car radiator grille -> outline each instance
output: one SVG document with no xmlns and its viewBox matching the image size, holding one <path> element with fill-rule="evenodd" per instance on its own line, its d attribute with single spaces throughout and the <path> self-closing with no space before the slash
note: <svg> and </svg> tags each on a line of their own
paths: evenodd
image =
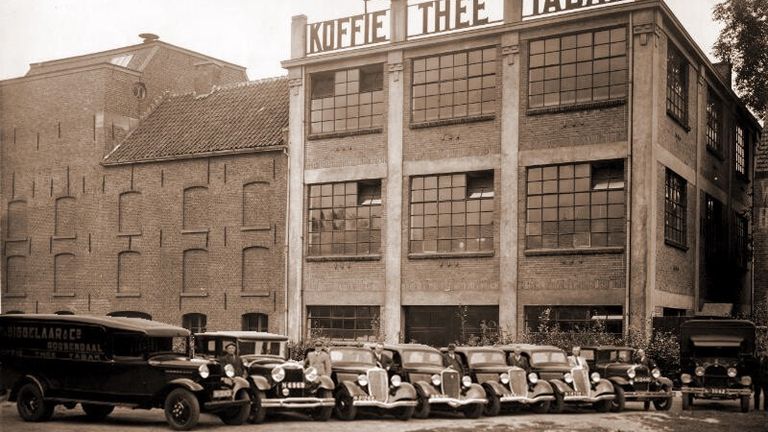
<svg viewBox="0 0 768 432">
<path fill-rule="evenodd" d="M 704 378 L 704 386 L 708 387 L 719 388 L 723 388 L 728 387 L 728 382 L 727 371 L 725 367 L 718 365 L 714 365 L 706 368 Z"/>
<path fill-rule="evenodd" d="M 510 369 L 508 373 L 510 378 L 509 386 L 514 395 L 521 396 L 527 395 L 528 389 L 526 372 L 522 369 L 517 368 L 515 369 Z"/>
<path fill-rule="evenodd" d="M 384 402 L 387 400 L 389 387 L 388 384 L 388 378 L 386 370 L 368 370 L 369 391 L 369 395 L 373 397 L 377 401 Z"/>
<path fill-rule="evenodd" d="M 444 371 L 441 373 L 442 377 L 442 393 L 448 396 L 456 398 L 459 397 L 460 391 L 460 377 L 458 371 Z"/>
<path fill-rule="evenodd" d="M 589 394 L 590 390 L 590 386 L 588 374 L 587 370 L 583 369 L 578 369 L 576 368 L 572 370 L 574 389 L 579 392 L 585 395 Z"/>
</svg>

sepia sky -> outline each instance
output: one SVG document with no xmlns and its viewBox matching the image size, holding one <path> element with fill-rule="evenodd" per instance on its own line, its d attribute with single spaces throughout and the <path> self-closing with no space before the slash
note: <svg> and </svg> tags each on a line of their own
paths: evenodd
<svg viewBox="0 0 768 432">
<path fill-rule="evenodd" d="M 24 75 L 31 63 L 91 53 L 140 43 L 139 32 L 157 33 L 163 41 L 247 67 L 249 79 L 254 79 L 285 74 L 279 63 L 289 56 L 291 15 L 306 14 L 310 22 L 357 14 L 363 11 L 363 0 L 70 0 L 0 0 L 0 80 Z M 711 54 L 711 47 L 719 31 L 719 26 L 712 20 L 711 11 L 718 0 L 666 0 L 685 27 L 706 53 Z M 388 8 L 389 0 L 369 0 L 369 10 Z M 417 4 L 421 0 L 409 0 Z"/>
</svg>

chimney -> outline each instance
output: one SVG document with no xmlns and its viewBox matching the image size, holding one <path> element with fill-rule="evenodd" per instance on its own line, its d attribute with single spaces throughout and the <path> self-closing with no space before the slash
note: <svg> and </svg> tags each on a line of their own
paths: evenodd
<svg viewBox="0 0 768 432">
<path fill-rule="evenodd" d="M 733 66 L 731 62 L 727 61 L 717 63 L 713 64 L 714 67 L 717 72 L 725 82 L 730 89 L 732 86 L 732 68 Z"/>
<path fill-rule="evenodd" d="M 211 93 L 214 86 L 220 84 L 222 66 L 217 63 L 210 61 L 203 61 L 195 64 L 194 90 L 197 95 L 205 95 Z"/>
</svg>

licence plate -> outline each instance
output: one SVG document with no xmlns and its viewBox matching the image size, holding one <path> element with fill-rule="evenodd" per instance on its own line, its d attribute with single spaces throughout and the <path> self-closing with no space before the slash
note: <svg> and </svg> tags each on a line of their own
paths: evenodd
<svg viewBox="0 0 768 432">
<path fill-rule="evenodd" d="M 713 394 L 725 394 L 728 392 L 724 389 L 708 389 L 708 393 Z"/>
<path fill-rule="evenodd" d="M 222 390 L 214 390 L 213 393 L 213 398 L 227 398 L 232 396 L 232 390 L 230 389 L 226 389 Z"/>
</svg>

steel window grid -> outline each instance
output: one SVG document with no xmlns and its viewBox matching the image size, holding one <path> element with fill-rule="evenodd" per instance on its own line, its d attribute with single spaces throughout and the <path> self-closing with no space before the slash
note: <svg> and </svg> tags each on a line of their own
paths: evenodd
<svg viewBox="0 0 768 432">
<path fill-rule="evenodd" d="M 665 179 L 665 240 L 680 246 L 687 246 L 687 182 L 681 177 L 667 168 Z"/>
<path fill-rule="evenodd" d="M 722 131 L 721 116 L 722 105 L 719 99 L 713 95 L 711 89 L 710 90 L 707 102 L 707 129 L 706 133 L 707 141 L 707 147 L 719 154 L 722 153 Z"/>
<path fill-rule="evenodd" d="M 740 126 L 737 126 L 736 131 L 736 147 L 735 168 L 737 173 L 744 176 L 746 175 L 746 157 L 747 153 L 746 140 L 746 134 L 744 128 Z"/>
<path fill-rule="evenodd" d="M 686 126 L 688 122 L 688 64 L 685 58 L 671 42 L 668 44 L 667 67 L 667 112 Z"/>
<path fill-rule="evenodd" d="M 380 312 L 380 306 L 347 306 L 330 305 L 326 306 L 307 306 L 308 328 L 311 332 L 310 336 L 322 336 L 335 339 L 359 340 L 377 336 L 377 324 L 379 320 Z"/>
<path fill-rule="evenodd" d="M 314 134 L 367 129 L 383 126 L 384 101 L 383 84 L 383 74 L 376 74 L 375 80 L 376 82 L 371 90 L 363 91 L 362 75 L 366 73 L 375 73 L 368 68 L 355 68 L 335 71 L 333 80 L 334 84 L 332 95 L 316 96 L 312 94 L 310 104 L 310 133 Z M 312 86 L 318 85 L 324 73 L 319 73 L 312 76 Z"/>
</svg>

